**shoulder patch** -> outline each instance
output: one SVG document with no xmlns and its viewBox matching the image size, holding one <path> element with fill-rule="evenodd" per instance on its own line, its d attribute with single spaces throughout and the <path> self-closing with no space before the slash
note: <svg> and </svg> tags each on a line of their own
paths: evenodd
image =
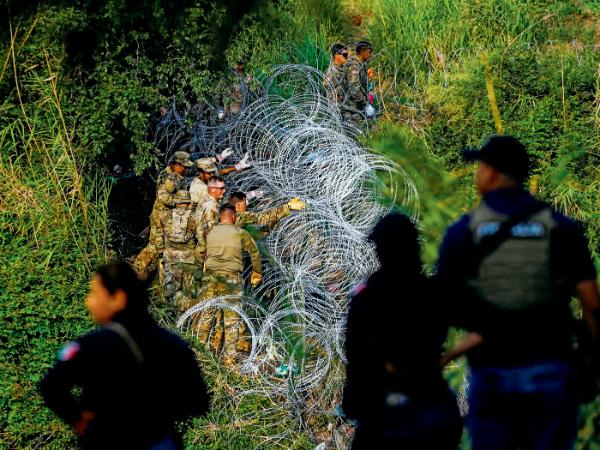
<svg viewBox="0 0 600 450">
<path fill-rule="evenodd" d="M 79 352 L 81 347 L 79 343 L 75 342 L 70 342 L 62 348 L 58 354 L 58 360 L 65 362 L 74 359 Z"/>
</svg>

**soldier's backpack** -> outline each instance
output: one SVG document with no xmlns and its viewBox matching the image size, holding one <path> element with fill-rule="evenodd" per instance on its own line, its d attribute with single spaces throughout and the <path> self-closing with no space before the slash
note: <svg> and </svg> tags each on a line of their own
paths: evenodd
<svg viewBox="0 0 600 450">
<path fill-rule="evenodd" d="M 187 209 L 183 211 L 176 208 L 171 211 L 171 230 L 167 234 L 170 242 L 184 244 L 190 241 L 193 236 L 193 234 L 188 228 L 190 217 L 192 213 L 192 209 Z"/>
</svg>

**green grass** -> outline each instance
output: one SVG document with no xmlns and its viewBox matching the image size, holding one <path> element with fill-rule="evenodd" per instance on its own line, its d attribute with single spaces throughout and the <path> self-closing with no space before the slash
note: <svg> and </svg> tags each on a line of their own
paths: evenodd
<svg viewBox="0 0 600 450">
<path fill-rule="evenodd" d="M 105 242 L 108 232 L 106 218 L 108 187 L 93 174 L 95 169 L 87 167 L 79 149 L 71 144 L 74 130 L 63 114 L 60 87 L 57 83 L 57 62 L 49 52 L 40 52 L 37 59 L 25 57 L 16 50 L 10 54 L 11 66 L 0 73 L 0 79 L 11 77 L 13 85 L 18 92 L 17 98 L 6 98 L 0 106 L 3 113 L 0 119 L 0 278 L 2 282 L 0 293 L 0 339 L 2 343 L 0 355 L 0 441 L 8 448 L 64 448 L 72 442 L 72 435 L 43 405 L 36 386 L 60 347 L 90 327 L 82 300 L 86 294 L 90 270 L 106 257 Z M 14 43 L 24 43 L 26 36 L 24 32 L 15 36 Z"/>
<path fill-rule="evenodd" d="M 501 129 L 520 138 L 529 149 L 534 165 L 531 185 L 540 197 L 581 221 L 590 240 L 590 247 L 597 258 L 600 245 L 597 210 L 600 203 L 600 171 L 598 104 L 600 80 L 597 69 L 600 59 L 595 49 L 600 40 L 596 26 L 598 6 L 593 2 L 522 1 L 502 0 L 407 1 L 381 0 L 373 2 L 356 2 L 366 18 L 361 30 L 374 44 L 378 53 L 371 63 L 377 72 L 377 92 L 383 99 L 384 117 L 372 139 L 374 148 L 379 146 L 379 134 L 395 133 L 420 142 L 421 152 L 434 157 L 441 172 L 461 173 L 468 169 L 460 159 L 460 152 L 463 148 L 479 145 L 484 137 Z M 397 158 L 391 148 L 386 153 L 413 167 L 420 165 L 415 159 L 407 161 L 401 145 Z M 434 192 L 438 198 L 445 193 L 434 183 L 423 187 Z M 466 197 L 460 200 L 465 207 L 471 201 Z M 450 208 L 456 212 L 461 208 L 456 202 Z M 492 117 L 495 106 L 500 117 Z M 490 87 L 495 98 L 490 98 Z"/>
</svg>

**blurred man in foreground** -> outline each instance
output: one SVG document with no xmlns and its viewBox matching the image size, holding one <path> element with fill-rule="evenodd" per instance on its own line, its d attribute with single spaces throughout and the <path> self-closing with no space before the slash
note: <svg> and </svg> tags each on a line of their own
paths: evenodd
<svg viewBox="0 0 600 450">
<path fill-rule="evenodd" d="M 482 342 L 468 354 L 471 371 L 469 390 L 469 414 L 468 423 L 473 450 L 548 449 L 571 449 L 575 442 L 579 401 L 573 342 L 577 326 L 570 308 L 571 295 L 578 296 L 589 335 L 597 345 L 600 304 L 595 270 L 584 235 L 574 222 L 533 197 L 523 188 L 529 173 L 529 158 L 525 147 L 515 138 L 508 136 L 492 136 L 481 149 L 464 152 L 465 159 L 478 161 L 476 185 L 482 199 L 480 205 L 448 229 L 440 250 L 437 274 L 454 302 L 471 295 L 479 303 L 494 306 L 498 311 L 492 320 L 483 318 L 477 322 L 485 331 Z"/>
</svg>

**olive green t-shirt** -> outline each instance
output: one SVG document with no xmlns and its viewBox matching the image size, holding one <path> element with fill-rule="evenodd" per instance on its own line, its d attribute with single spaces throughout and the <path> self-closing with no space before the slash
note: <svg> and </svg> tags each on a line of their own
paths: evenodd
<svg viewBox="0 0 600 450">
<path fill-rule="evenodd" d="M 237 273 L 243 272 L 243 251 L 250 253 L 254 272 L 261 273 L 261 257 L 257 246 L 254 240 L 246 230 L 241 229 L 235 225 L 231 224 L 217 224 L 207 233 L 205 241 L 205 248 L 206 254 L 205 258 L 204 269 L 210 271 L 223 271 Z"/>
</svg>

